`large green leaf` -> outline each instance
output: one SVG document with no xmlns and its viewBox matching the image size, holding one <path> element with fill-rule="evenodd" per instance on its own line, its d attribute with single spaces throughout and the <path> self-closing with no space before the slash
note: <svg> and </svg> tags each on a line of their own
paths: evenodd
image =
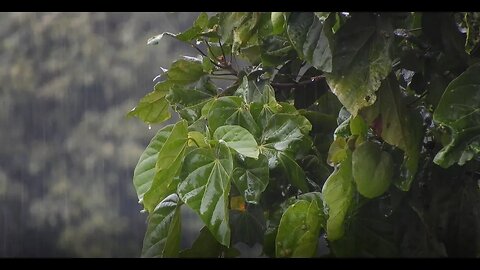
<svg viewBox="0 0 480 270">
<path fill-rule="evenodd" d="M 221 246 L 208 229 L 207 227 L 203 227 L 201 230 L 199 235 L 193 244 L 191 248 L 184 250 L 180 253 L 180 257 L 185 258 L 211 258 L 218 257 L 221 251 Z"/>
<path fill-rule="evenodd" d="M 233 169 L 233 163 L 232 156 L 228 147 L 220 143 L 213 149 L 199 148 L 192 151 L 185 157 L 182 169 L 180 176 L 181 182 L 178 187 L 178 193 L 181 199 L 189 206 L 198 213 L 203 221 L 212 233 L 217 241 L 223 245 L 228 247 L 230 244 L 230 235 L 228 205 L 228 197 L 230 189 L 230 179 Z"/>
<path fill-rule="evenodd" d="M 310 150 L 312 146 L 312 142 L 307 135 L 311 128 L 311 124 L 304 116 L 284 113 L 277 113 L 270 117 L 268 123 L 264 129 L 261 139 L 260 152 L 268 158 L 269 169 L 281 168 L 288 178 L 291 183 L 304 192 L 309 191 L 306 182 L 305 175 L 303 171 L 296 162 L 293 157 Z"/>
<path fill-rule="evenodd" d="M 139 118 L 146 123 L 160 123 L 170 118 L 169 105 L 166 99 L 165 100 L 166 91 L 153 91 L 148 94 L 141 99 L 135 108 L 134 108 L 126 115 L 131 116 L 135 116 Z"/>
<path fill-rule="evenodd" d="M 150 142 L 140 157 L 138 162 L 134 170 L 133 182 L 139 199 L 143 204 L 143 198 L 145 193 L 149 190 L 151 186 L 156 173 L 156 165 L 159 151 L 161 150 L 165 142 L 171 133 L 174 125 L 168 125 L 158 131 L 156 135 L 152 138 Z"/>
<path fill-rule="evenodd" d="M 358 192 L 364 196 L 371 199 L 380 196 L 387 191 L 392 181 L 393 171 L 393 160 L 390 154 L 386 151 L 382 151 L 379 145 L 370 141 L 366 141 L 356 147 L 352 155 L 352 173 Z"/>
<path fill-rule="evenodd" d="M 296 54 L 294 49 L 286 37 L 282 36 L 272 35 L 274 36 L 268 36 L 263 40 L 260 51 L 261 55 L 262 65 L 266 67 L 272 67 L 284 64 L 287 61 L 292 58 Z"/>
<path fill-rule="evenodd" d="M 228 258 L 233 257 L 237 257 L 241 253 L 233 247 L 226 248 L 219 244 L 217 240 L 213 236 L 210 232 L 207 227 L 203 227 L 200 231 L 199 235 L 192 245 L 192 247 L 188 249 L 184 250 L 180 252 L 180 258 L 213 258 L 226 257 Z"/>
<path fill-rule="evenodd" d="M 219 31 L 220 36 L 221 35 L 222 39 L 222 43 L 232 43 L 233 41 L 233 33 L 234 29 L 238 27 L 241 23 L 248 16 L 248 12 L 224 12 L 220 14 L 219 25 L 220 26 Z"/>
<path fill-rule="evenodd" d="M 279 151 L 277 154 L 277 158 L 279 162 L 280 167 L 288 178 L 292 185 L 298 188 L 303 192 L 307 192 L 309 191 L 304 171 L 290 155 L 284 152 Z"/>
<path fill-rule="evenodd" d="M 300 200 L 288 208 L 284 213 L 281 219 L 276 239 L 276 257 L 311 257 L 315 255 L 321 226 L 321 219 L 322 213 L 315 200 L 310 201 Z"/>
<path fill-rule="evenodd" d="M 257 205 L 250 205 L 245 211 L 231 210 L 230 213 L 230 221 L 232 229 L 232 244 L 242 242 L 252 247 L 257 243 L 262 241 L 264 236 L 265 228 L 265 223 L 264 214 L 262 208 Z"/>
<path fill-rule="evenodd" d="M 143 243 L 142 257 L 177 257 L 179 253 L 180 241 L 180 231 L 181 227 L 180 212 L 180 208 L 177 194 L 172 194 L 164 199 L 149 216 L 147 229 Z"/>
<path fill-rule="evenodd" d="M 173 181 L 174 177 L 178 175 L 181 167 L 187 145 L 188 137 L 187 124 L 185 120 L 183 120 L 175 124 L 171 132 L 159 151 L 155 167 L 156 172 L 151 187 L 145 194 L 143 200 L 144 207 L 150 212 L 154 209 L 154 207 L 168 195 L 176 190 L 176 183 Z"/>
<path fill-rule="evenodd" d="M 185 119 L 191 123 L 197 120 L 201 117 L 201 111 L 205 104 L 209 102 L 213 98 L 217 95 L 217 91 L 215 86 L 210 80 L 207 76 L 202 76 L 197 83 L 189 85 L 175 85 L 171 88 L 169 94 L 165 97 L 169 102 L 181 116 L 184 120 Z"/>
<path fill-rule="evenodd" d="M 404 235 L 396 235 L 395 228 L 391 216 L 386 217 L 384 210 L 380 206 L 379 200 L 371 200 L 356 210 L 355 214 L 349 221 L 348 229 L 345 234 L 341 239 L 331 242 L 329 246 L 332 253 L 337 257 L 355 257 L 370 258 L 385 257 L 390 258 L 399 256 L 400 252 L 397 245 L 396 237 L 402 238 Z M 407 215 L 405 222 L 410 224 L 415 222 Z"/>
<path fill-rule="evenodd" d="M 332 143 L 330 146 L 327 157 L 327 163 L 333 166 L 340 163 L 344 160 L 346 159 L 347 155 L 348 147 L 346 139 L 344 137 L 338 136 Z"/>
<path fill-rule="evenodd" d="M 181 85 L 186 85 L 194 83 L 201 79 L 206 74 L 203 69 L 202 63 L 202 59 L 199 59 L 190 57 L 186 58 L 179 59 L 172 63 L 169 70 L 167 72 L 168 81 L 174 84 Z"/>
<path fill-rule="evenodd" d="M 211 132 L 213 133 L 218 127 L 225 125 L 237 125 L 241 126 L 246 129 L 251 133 L 255 135 L 259 132 L 255 121 L 250 113 L 248 108 L 243 101 L 241 97 L 231 96 L 226 97 L 221 97 L 213 101 L 210 105 L 207 115 L 208 124 Z"/>
<path fill-rule="evenodd" d="M 268 82 L 267 80 L 257 80 L 259 81 L 252 80 L 248 80 L 248 76 L 244 76 L 241 83 L 235 92 L 235 95 L 243 97 L 245 103 L 250 104 L 253 102 L 259 102 L 263 104 L 269 104 L 276 103 L 275 98 L 275 94 L 274 90 Z"/>
<path fill-rule="evenodd" d="M 402 165 L 403 172 L 399 182 L 394 183 L 404 191 L 408 191 L 417 171 L 420 154 L 423 130 L 422 121 L 419 114 L 414 110 L 407 108 L 407 104 L 406 99 L 402 95 L 395 76 L 392 73 L 387 79 L 383 81 L 378 93 L 378 102 L 374 105 L 365 109 L 365 115 L 368 122 L 374 122 L 377 135 L 381 136 L 384 141 L 401 149 L 404 151 L 404 161 Z"/>
<path fill-rule="evenodd" d="M 284 151 L 288 149 L 291 144 L 302 139 L 311 130 L 312 126 L 308 120 L 308 119 L 301 115 L 296 115 L 284 113 L 278 113 L 270 117 L 262 135 L 262 146 L 267 148 L 271 148 L 280 151 Z"/>
<path fill-rule="evenodd" d="M 451 142 L 439 151 L 435 157 L 434 162 L 442 167 L 446 168 L 457 162 L 461 166 L 480 152 L 480 65 L 476 64 L 468 69 L 449 84 L 442 97 L 434 113 L 433 120 L 450 128 L 451 132 Z"/>
<path fill-rule="evenodd" d="M 372 14 L 353 14 L 351 18 L 336 32 L 335 37 L 333 57 L 333 68 L 332 73 L 326 75 L 327 82 L 332 90 L 352 115 L 356 116 L 357 112 L 362 108 L 373 104 L 376 99 L 375 93 L 381 85 L 381 81 L 390 73 L 392 62 L 390 54 L 390 49 L 393 39 L 393 29 L 389 22 Z"/>
<path fill-rule="evenodd" d="M 326 21 L 322 20 L 317 16 L 310 12 L 303 12 L 299 13 L 292 13 L 289 17 L 287 28 L 287 34 L 300 57 L 306 60 L 316 68 L 323 71 L 328 72 L 332 72 L 332 52 L 333 34 L 331 29 L 335 18 L 335 13 L 331 14 L 331 18 Z"/>
<path fill-rule="evenodd" d="M 258 144 L 253 136 L 249 131 L 244 128 L 240 126 L 234 125 L 226 125 L 220 127 L 216 129 L 213 135 L 214 139 L 223 141 L 226 145 L 234 150 L 240 154 L 245 155 L 243 156 L 257 159 L 259 154 Z"/>
<path fill-rule="evenodd" d="M 271 15 L 272 28 L 273 28 L 272 34 L 276 35 L 280 34 L 284 31 L 285 27 L 285 19 L 286 15 L 285 12 L 272 12 Z"/>
<path fill-rule="evenodd" d="M 354 191 L 354 187 L 352 173 L 352 154 L 349 150 L 347 153 L 347 157 L 335 170 L 326 181 L 322 189 L 322 191 L 324 202 L 328 208 L 328 217 L 326 230 L 328 239 L 332 241 L 339 239 L 343 236 L 345 231 L 344 226 L 345 218 L 348 210 L 353 200 Z"/>
<path fill-rule="evenodd" d="M 248 158 L 237 158 L 236 166 L 233 172 L 233 181 L 235 185 L 239 191 L 243 196 L 246 202 L 254 204 L 258 204 L 262 193 L 268 185 L 269 181 L 269 171 L 268 162 L 267 158 L 263 155 L 259 155 L 258 159 Z"/>
</svg>

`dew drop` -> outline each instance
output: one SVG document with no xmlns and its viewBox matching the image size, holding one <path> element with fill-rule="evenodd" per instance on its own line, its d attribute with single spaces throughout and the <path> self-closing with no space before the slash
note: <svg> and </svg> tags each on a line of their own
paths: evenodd
<svg viewBox="0 0 480 270">
<path fill-rule="evenodd" d="M 148 128 L 150 131 L 151 129 L 151 125 L 149 123 Z"/>
</svg>

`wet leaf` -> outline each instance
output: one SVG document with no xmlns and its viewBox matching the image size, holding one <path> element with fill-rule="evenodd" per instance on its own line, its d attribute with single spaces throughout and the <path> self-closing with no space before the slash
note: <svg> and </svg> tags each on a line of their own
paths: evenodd
<svg viewBox="0 0 480 270">
<path fill-rule="evenodd" d="M 393 173 L 393 159 L 389 153 L 381 150 L 380 146 L 373 142 L 367 141 L 358 146 L 354 151 L 352 155 L 352 175 L 357 187 L 358 192 L 364 196 L 371 199 L 380 196 L 387 191 L 392 181 Z"/>
<path fill-rule="evenodd" d="M 309 12 L 295 13 L 290 14 L 287 26 L 287 33 L 294 47 L 297 51 L 300 57 L 308 61 L 316 68 L 323 71 L 328 72 L 332 72 L 332 52 L 333 34 L 331 28 L 334 17 L 334 13 L 328 21 L 320 20 L 320 18 Z"/>
<path fill-rule="evenodd" d="M 259 159 L 247 158 L 242 159 L 237 157 L 237 166 L 233 172 L 233 181 L 235 185 L 244 198 L 246 202 L 254 204 L 258 204 L 262 193 L 266 188 L 269 182 L 269 174 L 268 161 L 266 157 L 262 154 L 257 158 Z"/>
<path fill-rule="evenodd" d="M 173 178 L 178 175 L 181 167 L 187 145 L 188 137 L 187 124 L 185 120 L 182 120 L 174 125 L 174 127 L 159 151 L 155 167 L 156 172 L 150 189 L 145 194 L 143 200 L 144 207 L 150 212 L 153 211 L 154 207 L 166 197 L 167 195 L 176 190 L 176 183 Z"/>
<path fill-rule="evenodd" d="M 381 81 L 390 73 L 392 62 L 390 54 L 390 49 L 393 39 L 393 30 L 389 22 L 378 17 L 368 14 L 354 14 L 335 34 L 335 38 L 333 56 L 333 68 L 332 73 L 326 75 L 327 82 L 334 93 L 353 116 L 356 116 L 358 111 L 362 108 L 373 104 L 376 99 L 375 93 L 381 85 Z"/>
<path fill-rule="evenodd" d="M 178 187 L 178 193 L 181 200 L 199 214 L 205 224 L 218 242 L 227 247 L 230 245 L 230 233 L 228 207 L 228 196 L 230 189 L 230 179 L 233 168 L 233 163 L 231 154 L 229 148 L 222 144 L 218 144 L 215 149 L 198 148 L 187 154 L 184 160 L 182 170 L 180 176 L 181 181 Z"/>
<path fill-rule="evenodd" d="M 210 106 L 207 117 L 209 128 L 212 133 L 219 127 L 226 125 L 238 125 L 246 129 L 251 133 L 255 135 L 259 133 L 256 123 L 242 99 L 242 98 L 234 96 L 230 96 L 226 97 L 221 97 L 215 100 Z"/>
<path fill-rule="evenodd" d="M 159 91 L 155 91 L 151 92 L 141 99 L 136 107 L 131 110 L 127 115 L 130 116 L 135 116 L 139 118 L 146 123 L 150 124 L 163 122 L 167 120 L 171 117 L 169 110 L 169 105 L 165 97 L 166 93 L 163 89 Z"/>
<path fill-rule="evenodd" d="M 170 135 L 174 125 L 168 125 L 158 131 L 156 135 L 152 138 L 150 142 L 142 154 L 135 168 L 134 172 L 133 181 L 139 200 L 143 203 L 143 198 L 145 193 L 149 190 L 152 184 L 156 171 L 155 167 L 157 162 L 158 154 L 162 148 L 166 141 Z"/>
<path fill-rule="evenodd" d="M 315 200 L 310 201 L 300 200 L 288 208 L 284 213 L 281 219 L 276 239 L 276 257 L 311 257 L 315 256 L 321 226 L 320 219 L 322 214 Z"/>
<path fill-rule="evenodd" d="M 326 231 L 327 233 L 327 238 L 332 241 L 342 238 L 345 232 L 345 227 L 344 225 L 347 212 L 353 200 L 354 190 L 352 171 L 352 154 L 349 150 L 347 153 L 347 157 L 335 170 L 326 181 L 322 189 L 323 199 L 324 197 L 324 203 L 328 208 L 328 215 Z"/>
<path fill-rule="evenodd" d="M 180 212 L 180 208 L 177 194 L 172 194 L 164 199 L 161 203 L 156 206 L 153 212 L 149 215 L 147 229 L 143 243 L 142 257 L 178 257 L 180 245 L 180 231 L 181 227 Z"/>
<path fill-rule="evenodd" d="M 469 68 L 449 84 L 442 97 L 433 115 L 434 121 L 446 126 L 451 130 L 451 142 L 439 151 L 435 157 L 434 162 L 439 165 L 445 168 L 449 167 L 455 163 L 463 165 L 480 152 L 480 65 L 477 64 Z"/>
<path fill-rule="evenodd" d="M 213 135 L 213 138 L 221 142 L 224 142 L 227 146 L 231 148 L 240 154 L 245 155 L 243 156 L 258 159 L 259 151 L 257 143 L 255 139 L 251 133 L 243 127 L 235 125 L 226 125 L 220 127 L 216 129 Z"/>
<path fill-rule="evenodd" d="M 240 211 L 234 210 L 230 211 L 230 221 L 232 229 L 232 244 L 236 243 L 241 242 L 245 243 L 251 247 L 262 240 L 265 230 L 265 221 L 263 211 L 259 206 L 251 205 L 245 211 Z"/>
</svg>

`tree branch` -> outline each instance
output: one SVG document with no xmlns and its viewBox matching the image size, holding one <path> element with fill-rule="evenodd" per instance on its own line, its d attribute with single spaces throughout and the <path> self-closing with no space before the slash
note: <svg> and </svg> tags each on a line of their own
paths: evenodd
<svg viewBox="0 0 480 270">
<path fill-rule="evenodd" d="M 320 76 L 311 77 L 310 80 L 306 80 L 298 82 L 288 83 L 269 83 L 274 87 L 293 88 L 296 87 L 301 86 L 318 83 L 321 80 L 325 78 L 323 75 L 318 75 Z"/>
</svg>

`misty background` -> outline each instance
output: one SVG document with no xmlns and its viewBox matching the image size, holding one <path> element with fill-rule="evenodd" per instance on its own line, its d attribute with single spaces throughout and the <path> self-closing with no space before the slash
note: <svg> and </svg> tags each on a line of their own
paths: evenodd
<svg viewBox="0 0 480 270">
<path fill-rule="evenodd" d="M 0 257 L 140 257 L 147 216 L 141 212 L 132 182 L 133 171 L 138 159 L 150 140 L 161 126 L 157 125 L 148 126 L 136 118 L 126 118 L 127 114 L 145 94 L 153 90 L 153 78 L 160 73 L 160 67 L 168 68 L 171 62 L 182 55 L 195 55 L 193 48 L 167 37 L 158 46 L 146 46 L 148 37 L 167 31 L 177 33 L 190 27 L 199 13 L 0 13 L 0 253 Z M 182 226 L 182 247 L 194 240 L 201 225 L 199 219 L 188 210 Z"/>
</svg>

